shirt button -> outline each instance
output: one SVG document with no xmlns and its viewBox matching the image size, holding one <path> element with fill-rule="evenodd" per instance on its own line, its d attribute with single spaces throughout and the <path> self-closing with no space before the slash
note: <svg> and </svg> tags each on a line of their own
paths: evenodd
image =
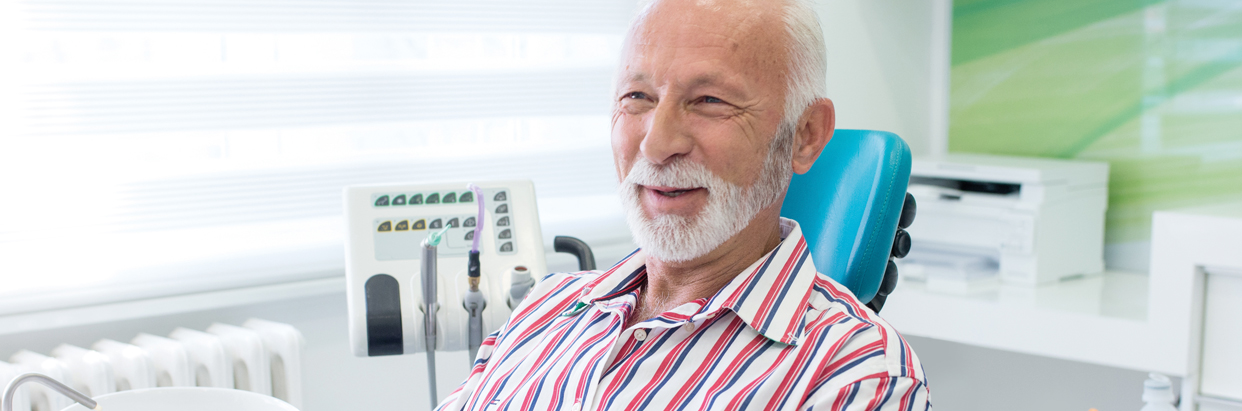
<svg viewBox="0 0 1242 411">
<path fill-rule="evenodd" d="M 690 322 L 686 322 L 682 327 L 683 330 L 687 332 L 693 332 L 695 329 L 695 324 Z"/>
<path fill-rule="evenodd" d="M 634 338 L 638 340 L 639 341 L 645 341 L 645 340 L 647 336 L 647 332 L 643 329 L 639 329 L 634 332 Z"/>
</svg>

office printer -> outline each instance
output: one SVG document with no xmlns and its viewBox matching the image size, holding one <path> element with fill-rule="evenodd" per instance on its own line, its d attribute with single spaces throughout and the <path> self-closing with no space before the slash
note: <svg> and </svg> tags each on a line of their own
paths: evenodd
<svg viewBox="0 0 1242 411">
<path fill-rule="evenodd" d="M 945 156 L 914 159 L 909 190 L 916 198 L 919 209 L 919 222 L 908 229 L 914 245 L 904 264 L 918 269 L 901 271 L 923 274 L 930 280 L 935 275 L 948 276 L 960 281 L 999 276 L 1001 282 L 1031 285 L 1056 281 L 1064 277 L 1103 272 L 1102 250 L 1107 193 L 1108 163 L 970 154 L 952 154 Z"/>
</svg>

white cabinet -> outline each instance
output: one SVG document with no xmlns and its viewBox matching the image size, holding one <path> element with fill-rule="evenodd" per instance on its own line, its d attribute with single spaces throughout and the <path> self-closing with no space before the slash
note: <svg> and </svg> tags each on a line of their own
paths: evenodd
<svg viewBox="0 0 1242 411">
<path fill-rule="evenodd" d="M 1204 306 L 1203 351 L 1202 355 L 1200 393 L 1205 396 L 1217 397 L 1223 399 L 1242 401 L 1242 373 L 1237 372 L 1242 366 L 1242 270 L 1235 271 L 1221 268 L 1206 268 L 1206 276 Z"/>
<path fill-rule="evenodd" d="M 1242 410 L 1242 375 L 1237 372 L 1242 366 L 1242 315 L 1242 204 L 1235 203 L 1189 209 L 1155 213 L 1153 219 L 1151 273 L 1153 288 L 1168 287 L 1185 288 L 1189 297 L 1188 304 L 1166 307 L 1153 300 L 1153 307 L 1186 313 L 1185 322 L 1188 326 L 1184 334 L 1177 335 L 1189 342 L 1182 391 L 1182 411 Z M 1157 279 L 1165 279 L 1165 284 L 1157 284 Z"/>
</svg>

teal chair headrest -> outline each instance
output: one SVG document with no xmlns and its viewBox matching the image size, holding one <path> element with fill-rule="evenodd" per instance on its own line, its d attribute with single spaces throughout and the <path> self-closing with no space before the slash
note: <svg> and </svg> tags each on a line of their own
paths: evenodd
<svg viewBox="0 0 1242 411">
<path fill-rule="evenodd" d="M 887 267 L 908 185 L 911 166 L 911 155 L 907 144 L 894 133 L 868 130 L 836 130 L 810 171 L 801 175 L 794 175 L 780 214 L 798 222 L 806 239 L 817 270 L 829 276 L 846 287 L 863 303 L 871 301 L 879 288 Z"/>
</svg>

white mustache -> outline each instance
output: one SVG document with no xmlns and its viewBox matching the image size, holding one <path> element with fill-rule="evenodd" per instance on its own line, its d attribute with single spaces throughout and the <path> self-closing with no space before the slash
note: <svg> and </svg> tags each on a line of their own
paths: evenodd
<svg viewBox="0 0 1242 411">
<path fill-rule="evenodd" d="M 727 183 L 701 164 L 681 158 L 663 166 L 657 166 L 644 158 L 639 157 L 632 166 L 623 183 L 630 188 L 636 188 L 636 186 L 662 186 L 688 189 L 702 187 L 711 189 Z"/>
</svg>

